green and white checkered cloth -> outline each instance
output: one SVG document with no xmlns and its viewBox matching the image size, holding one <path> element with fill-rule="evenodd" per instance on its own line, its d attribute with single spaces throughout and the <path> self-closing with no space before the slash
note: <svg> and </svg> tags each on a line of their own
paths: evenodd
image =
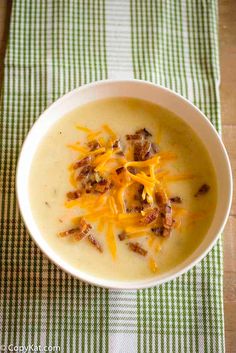
<svg viewBox="0 0 236 353">
<path fill-rule="evenodd" d="M 49 104 L 68 91 L 85 83 L 106 78 L 139 78 L 161 84 L 178 92 L 192 101 L 209 117 L 216 128 L 220 131 L 219 76 L 217 23 L 217 5 L 215 0 L 21 0 L 14 0 L 13 4 L 8 45 L 5 62 L 1 107 L 1 216 L 0 223 L 1 269 L 0 344 L 11 347 L 32 345 L 46 347 L 65 353 L 88 352 L 132 353 L 141 352 L 164 352 L 173 353 L 212 352 L 219 353 L 224 352 L 222 273 L 223 273 L 221 240 L 203 261 L 186 274 L 171 282 L 148 290 L 130 291 L 111 291 L 84 284 L 63 272 L 47 259 L 32 241 L 23 224 L 16 204 L 15 193 L 15 168 L 21 145 L 29 129 L 40 114 Z"/>
</svg>

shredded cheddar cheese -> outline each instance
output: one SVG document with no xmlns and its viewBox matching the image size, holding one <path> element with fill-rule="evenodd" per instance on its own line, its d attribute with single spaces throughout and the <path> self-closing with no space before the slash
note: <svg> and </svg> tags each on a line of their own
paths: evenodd
<svg viewBox="0 0 236 353">
<path fill-rule="evenodd" d="M 142 175 L 143 174 L 139 173 L 135 175 L 131 173 L 128 171 L 127 171 L 129 176 L 135 181 L 136 181 L 141 184 L 145 186 L 148 186 L 153 187 L 154 185 L 154 183 L 152 179 L 150 180 Z"/>
<path fill-rule="evenodd" d="M 99 171 L 104 170 L 105 163 L 109 161 L 111 156 L 113 153 L 113 151 L 111 150 L 109 150 L 102 155 L 97 157 L 94 163 L 94 165 L 96 165 L 95 171 Z"/>
<path fill-rule="evenodd" d="M 159 272 L 158 271 L 158 267 L 156 262 L 153 257 L 150 257 L 149 260 L 149 267 L 153 273 Z"/>
<path fill-rule="evenodd" d="M 86 127 L 78 125 L 76 125 L 76 129 L 77 129 L 84 132 L 88 133 L 92 133 L 93 131 L 90 129 Z"/>
<path fill-rule="evenodd" d="M 106 143 L 104 138 L 103 137 L 99 137 L 98 140 L 99 144 L 104 147 L 106 146 Z"/>
<path fill-rule="evenodd" d="M 102 133 L 101 129 L 100 131 L 94 132 L 92 132 L 88 133 L 87 137 L 90 142 L 92 140 L 95 139 L 95 137 L 96 137 Z"/>
<path fill-rule="evenodd" d="M 129 239 L 132 239 L 141 238 L 145 236 L 147 236 L 147 232 L 140 231 L 140 232 L 129 234 L 127 235 Z"/>
<path fill-rule="evenodd" d="M 79 200 L 75 199 L 77 200 L 73 200 L 67 201 L 65 203 L 65 207 L 67 208 L 71 208 L 77 206 L 81 205 L 80 204 L 80 200 Z"/>
<path fill-rule="evenodd" d="M 137 227 L 133 226 L 135 227 L 126 227 L 126 229 L 125 229 L 127 233 L 131 233 L 132 235 L 132 233 L 147 232 L 149 231 L 149 228 L 148 227 L 136 226 Z"/>
<path fill-rule="evenodd" d="M 114 197 L 112 196 L 110 196 L 108 200 L 108 201 L 111 211 L 113 214 L 117 214 L 118 212 Z"/>
<path fill-rule="evenodd" d="M 89 156 L 100 154 L 105 152 L 106 151 L 104 147 L 102 147 L 93 151 L 91 151 L 88 153 L 88 157 Z"/>
<path fill-rule="evenodd" d="M 152 234 L 151 234 L 148 240 L 148 244 L 150 248 L 151 248 L 155 240 L 155 236 Z"/>
<path fill-rule="evenodd" d="M 106 124 L 105 125 L 104 123 L 103 128 L 115 141 L 117 138 L 117 136 L 111 128 Z"/>
<path fill-rule="evenodd" d="M 152 158 L 145 161 L 137 161 L 127 162 L 125 165 L 126 168 L 130 166 L 135 167 L 143 168 L 144 167 L 148 167 L 153 165 L 157 165 L 159 161 L 160 157 L 158 156 L 156 156 Z"/>
<path fill-rule="evenodd" d="M 155 165 L 153 164 L 149 166 L 149 169 L 150 177 L 155 180 L 156 176 L 155 178 Z"/>
<path fill-rule="evenodd" d="M 139 215 L 134 213 L 135 214 L 125 213 L 119 213 L 118 215 L 118 219 L 121 220 L 125 220 L 129 219 L 127 220 L 134 219 L 139 219 L 140 216 Z"/>
<path fill-rule="evenodd" d="M 128 160 L 132 160 L 133 156 L 133 147 L 131 146 L 129 146 L 126 152 L 126 159 Z"/>
<path fill-rule="evenodd" d="M 105 221 L 103 217 L 102 216 L 99 220 L 97 227 L 97 230 L 100 232 L 102 232 L 104 228 Z"/>
<path fill-rule="evenodd" d="M 75 151 L 79 152 L 83 154 L 87 154 L 88 153 L 88 149 L 82 148 L 84 147 L 79 146 L 76 144 L 70 144 L 68 145 L 67 146 L 67 147 Z"/>
<path fill-rule="evenodd" d="M 70 183 L 75 191 L 70 192 L 72 199 L 68 199 L 64 204 L 69 213 L 71 208 L 77 207 L 81 208 L 75 217 L 77 209 L 73 210 L 71 221 L 76 227 L 80 223 L 82 218 L 96 223 L 96 227 L 99 233 L 105 232 L 105 238 L 107 246 L 113 260 L 117 258 L 117 235 L 120 230 L 125 233 L 121 240 L 131 241 L 137 239 L 145 243 L 149 250 L 147 261 L 150 270 L 154 273 L 158 272 L 157 257 L 165 238 L 157 235 L 162 235 L 164 230 L 158 228 L 167 215 L 165 213 L 165 207 L 170 207 L 174 217 L 173 228 L 180 229 L 182 218 L 190 213 L 184 207 L 169 204 L 169 191 L 166 184 L 170 182 L 187 181 L 195 176 L 189 173 L 173 174 L 168 170 L 163 170 L 163 164 L 176 160 L 178 155 L 169 151 L 154 152 L 149 150 L 147 154 L 151 157 L 134 158 L 134 145 L 138 135 L 129 135 L 130 144 L 124 149 L 116 134 L 106 123 L 101 130 L 94 131 L 86 127 L 78 125 L 75 127 L 86 134 L 87 140 L 83 146 L 78 142 L 66 145 L 72 150 L 80 153 L 79 159 L 69 165 L 68 170 Z M 149 140 L 151 135 L 146 129 L 142 129 L 135 134 L 142 133 L 138 137 L 139 144 L 146 134 Z M 203 215 L 191 213 L 190 223 L 200 219 Z M 157 192 L 163 203 L 162 207 L 157 206 Z M 146 255 L 148 251 L 139 248 L 139 255 Z M 149 210 L 157 212 L 157 216 L 149 215 Z M 162 131 L 160 129 L 156 140 L 159 142 Z M 158 224 L 156 217 L 162 217 Z M 135 250 L 136 242 L 131 247 Z M 167 227 L 167 223 L 162 223 Z"/>
<path fill-rule="evenodd" d="M 71 171 L 70 177 L 69 180 L 72 186 L 75 188 L 77 187 L 77 183 L 75 171 Z"/>
<path fill-rule="evenodd" d="M 122 212 L 124 213 L 125 211 L 125 207 L 123 195 L 126 188 L 126 186 L 124 186 L 120 188 L 117 192 L 117 197 L 119 204 L 120 207 Z"/>
</svg>

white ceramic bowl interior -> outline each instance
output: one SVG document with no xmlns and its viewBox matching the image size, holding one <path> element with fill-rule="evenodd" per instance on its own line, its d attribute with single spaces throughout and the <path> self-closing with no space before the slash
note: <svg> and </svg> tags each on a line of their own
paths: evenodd
<svg viewBox="0 0 236 353">
<path fill-rule="evenodd" d="M 229 160 L 225 149 L 215 129 L 206 117 L 193 105 L 188 101 L 179 95 L 165 88 L 144 81 L 134 80 L 120 81 L 106 80 L 86 85 L 72 91 L 59 99 L 46 110 L 38 119 L 30 131 L 23 145 L 18 164 L 16 182 L 17 196 L 20 210 L 27 228 L 35 241 L 45 254 L 55 263 L 60 267 L 69 273 L 78 278 L 89 283 L 104 287 L 124 289 L 134 289 L 150 287 L 173 279 L 189 270 L 207 254 L 215 243 L 224 226 L 228 216 L 231 204 L 232 194 L 232 178 Z M 102 279 L 76 269 L 66 262 L 50 247 L 41 233 L 32 214 L 29 198 L 29 194 L 28 183 L 31 164 L 38 146 L 47 132 L 52 127 L 54 123 L 66 114 L 79 106 L 89 102 L 110 97 L 119 97 L 121 96 L 140 98 L 155 103 L 173 112 L 183 119 L 195 132 L 200 138 L 208 151 L 214 166 L 216 172 L 218 184 L 218 201 L 213 221 L 204 239 L 198 248 L 182 263 L 165 274 L 158 275 L 154 278 L 127 282 Z"/>
</svg>

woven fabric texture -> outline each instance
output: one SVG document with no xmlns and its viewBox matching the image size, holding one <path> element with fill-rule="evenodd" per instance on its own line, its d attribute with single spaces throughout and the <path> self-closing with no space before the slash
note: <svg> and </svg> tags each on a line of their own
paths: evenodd
<svg viewBox="0 0 236 353">
<path fill-rule="evenodd" d="M 97 80 L 111 78 L 136 78 L 148 80 L 168 87 L 188 98 L 203 111 L 220 132 L 219 76 L 217 21 L 217 0 L 161 0 L 14 0 L 12 10 L 9 40 L 5 59 L 4 76 L 1 99 L 1 208 L 0 231 L 1 261 L 0 344 L 4 345 L 53 347 L 62 353 L 87 352 L 133 353 L 138 352 L 184 353 L 203 352 L 219 353 L 224 352 L 222 276 L 223 272 L 221 239 L 206 258 L 186 274 L 171 282 L 148 290 L 130 291 L 111 291 L 87 285 L 71 277 L 59 269 L 45 257 L 31 239 L 25 228 L 17 207 L 15 195 L 15 172 L 18 155 L 23 141 L 28 131 L 41 112 L 53 101 L 75 87 Z"/>
</svg>

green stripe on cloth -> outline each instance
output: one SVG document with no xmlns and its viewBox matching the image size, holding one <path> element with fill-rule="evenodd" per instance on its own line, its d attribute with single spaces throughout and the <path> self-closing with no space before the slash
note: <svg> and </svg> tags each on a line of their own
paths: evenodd
<svg viewBox="0 0 236 353">
<path fill-rule="evenodd" d="M 60 346 L 63 353 L 74 352 L 96 352 L 128 353 L 143 352 L 211 352 L 224 353 L 222 263 L 222 244 L 220 240 L 207 257 L 190 271 L 176 280 L 161 286 L 146 290 L 134 291 L 110 291 L 84 284 L 61 271 L 44 256 L 30 238 L 20 217 L 15 198 L 15 169 L 20 148 L 28 130 L 43 110 L 53 101 L 70 90 L 91 81 L 109 78 L 135 78 L 146 79 L 173 89 L 189 99 L 205 113 L 220 132 L 219 77 L 217 21 L 217 0 L 196 1 L 192 0 L 175 1 L 171 0 L 64 0 L 14 0 L 12 10 L 9 41 L 5 61 L 1 106 L 1 221 L 1 253 L 0 344 L 55 346 Z"/>
</svg>

